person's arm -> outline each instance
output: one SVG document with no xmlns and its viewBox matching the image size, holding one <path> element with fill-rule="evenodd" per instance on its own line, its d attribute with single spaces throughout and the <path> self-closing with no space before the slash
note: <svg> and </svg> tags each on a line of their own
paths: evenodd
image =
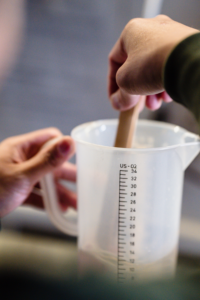
<svg viewBox="0 0 200 300">
<path fill-rule="evenodd" d="M 119 39 L 111 51 L 109 57 L 108 91 L 109 98 L 113 107 L 120 110 L 126 110 L 134 106 L 139 101 L 139 95 L 147 95 L 146 102 L 146 106 L 151 109 L 155 109 L 159 108 L 163 100 L 167 102 L 171 101 L 171 99 L 165 91 L 163 77 L 163 69 L 166 61 L 169 55 L 182 40 L 200 31 L 195 29 L 174 21 L 166 16 L 160 15 L 155 18 L 149 19 L 134 19 L 129 22 L 124 29 Z"/>
<path fill-rule="evenodd" d="M 168 58 L 165 65 L 164 72 L 164 86 L 169 95 L 173 98 L 173 100 L 183 105 L 192 111 L 199 123 L 200 121 L 200 32 L 187 38 L 180 43 L 175 48 L 171 53 Z"/>
</svg>

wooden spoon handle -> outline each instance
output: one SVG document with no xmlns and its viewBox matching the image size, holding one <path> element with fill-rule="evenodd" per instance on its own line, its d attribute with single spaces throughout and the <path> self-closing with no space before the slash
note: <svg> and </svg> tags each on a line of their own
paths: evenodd
<svg viewBox="0 0 200 300">
<path fill-rule="evenodd" d="M 120 112 L 119 121 L 116 138 L 115 142 L 114 147 L 129 148 L 131 148 L 133 143 L 134 133 L 136 128 L 136 124 L 139 116 L 140 110 L 142 103 L 140 102 L 144 102 L 146 98 L 146 96 L 141 96 L 139 101 L 138 102 L 134 107 L 129 110 Z"/>
</svg>

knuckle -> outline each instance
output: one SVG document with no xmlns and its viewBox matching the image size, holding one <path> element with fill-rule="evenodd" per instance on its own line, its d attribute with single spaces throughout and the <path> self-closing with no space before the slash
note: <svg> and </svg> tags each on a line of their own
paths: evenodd
<svg viewBox="0 0 200 300">
<path fill-rule="evenodd" d="M 122 69 L 121 67 L 120 70 L 119 68 L 116 74 L 116 80 L 117 84 L 120 88 L 124 87 L 126 81 L 126 77 Z"/>
<path fill-rule="evenodd" d="M 127 24 L 125 28 L 128 28 L 136 25 L 141 23 L 142 21 L 143 23 L 143 18 L 134 18 L 130 20 Z"/>
<path fill-rule="evenodd" d="M 124 30 L 125 35 L 129 33 L 129 32 L 133 32 L 133 31 L 137 32 L 135 31 L 142 26 L 144 24 L 145 20 L 144 18 L 134 18 L 130 20 L 125 27 Z"/>
<path fill-rule="evenodd" d="M 164 22 L 168 22 L 172 19 L 171 18 L 163 14 L 161 14 L 157 16 L 154 18 L 158 20 L 162 23 Z"/>
<path fill-rule="evenodd" d="M 111 51 L 108 56 L 108 62 L 111 63 L 113 59 L 113 56 Z"/>
<path fill-rule="evenodd" d="M 131 77 L 131 74 L 130 73 L 125 71 L 123 67 L 121 67 L 118 71 L 116 75 L 116 81 L 118 86 L 126 91 L 128 91 L 133 88 L 133 83 L 130 77 Z"/>
</svg>

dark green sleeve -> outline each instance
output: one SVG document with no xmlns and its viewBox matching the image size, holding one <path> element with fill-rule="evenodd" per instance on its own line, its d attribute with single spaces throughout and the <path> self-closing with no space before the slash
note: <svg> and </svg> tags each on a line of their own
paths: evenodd
<svg viewBox="0 0 200 300">
<path fill-rule="evenodd" d="M 177 45 L 175 49 L 171 53 L 167 60 L 164 71 L 164 86 L 166 90 L 173 100 L 183 105 L 191 111 L 192 111 L 200 125 L 200 32 L 187 38 Z"/>
</svg>

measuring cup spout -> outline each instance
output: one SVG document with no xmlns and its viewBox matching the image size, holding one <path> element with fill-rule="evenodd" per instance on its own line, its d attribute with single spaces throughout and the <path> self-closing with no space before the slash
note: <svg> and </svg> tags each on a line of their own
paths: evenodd
<svg viewBox="0 0 200 300">
<path fill-rule="evenodd" d="M 198 136 L 194 135 L 193 141 L 190 140 L 193 138 L 191 138 L 187 140 L 186 138 L 185 144 L 178 145 L 176 149 L 175 148 L 176 152 L 180 158 L 182 165 L 184 171 L 190 164 L 198 154 L 200 151 L 200 140 Z"/>
</svg>

